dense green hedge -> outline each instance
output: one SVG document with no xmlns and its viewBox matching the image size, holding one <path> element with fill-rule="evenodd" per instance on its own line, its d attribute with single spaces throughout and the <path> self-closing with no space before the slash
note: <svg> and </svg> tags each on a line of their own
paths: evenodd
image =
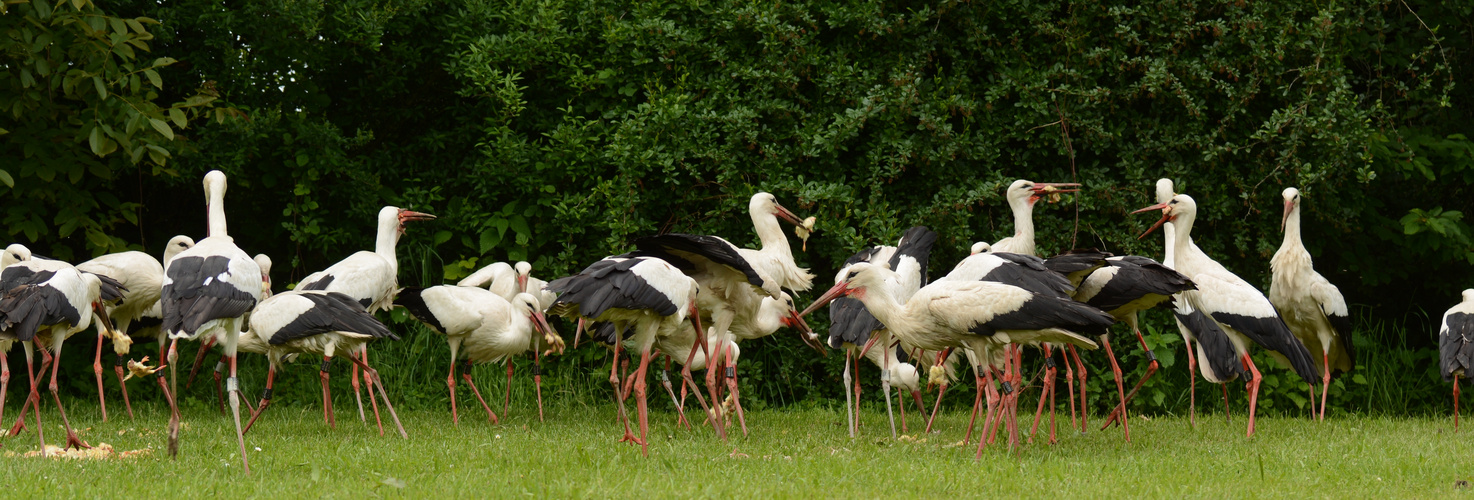
<svg viewBox="0 0 1474 500">
<path fill-rule="evenodd" d="M 211 167 L 229 172 L 231 231 L 247 250 L 275 256 L 277 283 L 288 283 L 372 243 L 372 214 L 388 203 L 440 214 L 440 221 L 412 227 L 401 244 L 402 284 L 440 284 L 494 260 L 531 260 L 545 278 L 571 272 L 643 235 L 663 231 L 712 233 L 745 245 L 757 243 L 744 209 L 751 193 L 768 190 L 800 214 L 818 216 L 819 232 L 798 259 L 827 281 L 837 263 L 861 246 L 893 240 L 908 226 L 924 223 L 941 233 L 933 268 L 944 273 L 973 240 L 997 240 L 1013 230 L 1001 191 L 1013 178 L 1084 183 L 1084 193 L 1035 212 L 1041 254 L 1083 246 L 1159 257 L 1160 238 L 1134 239 L 1152 220 L 1126 213 L 1149 203 L 1152 180 L 1167 176 L 1200 201 L 1197 243 L 1251 281 L 1267 285 L 1268 258 L 1277 246 L 1281 188 L 1296 185 L 1306 194 L 1306 240 L 1318 265 L 1369 323 L 1407 325 L 1409 357 L 1431 344 L 1433 319 L 1474 281 L 1474 247 L 1464 215 L 1474 182 L 1474 148 L 1468 140 L 1471 25 L 1472 6 L 1453 2 L 1362 0 L 1335 3 L 1202 1 L 782 2 L 447 1 L 220 2 L 188 1 L 101 3 L 112 16 L 153 18 L 151 54 L 179 60 L 161 68 L 160 106 L 207 95 L 211 121 L 176 127 L 166 160 L 115 153 L 98 159 L 83 139 L 48 142 L 71 156 L 40 157 L 26 145 L 41 133 L 86 137 L 76 125 L 90 104 L 59 93 L 33 95 L 37 102 L 61 101 L 84 111 L 41 119 L 23 112 L 0 113 L 0 160 L 17 185 L 4 209 L 7 232 L 43 253 L 75 258 L 128 246 L 156 252 L 173 233 L 199 234 L 204 226 L 198 178 Z M 787 335 L 747 351 L 756 394 L 774 405 L 836 392 L 837 361 L 816 359 Z M 27 22 L 77 10 L 68 3 L 51 12 L 21 2 L 0 18 L 6 37 L 0 87 L 22 93 L 27 65 L 53 48 L 16 34 Z M 70 166 L 54 158 L 85 158 L 90 170 L 76 178 L 54 174 Z M 560 362 L 584 370 L 607 355 L 587 350 Z M 428 400 L 443 391 L 429 377 L 411 382 Z M 1369 348 L 1404 339 L 1378 333 L 1363 337 Z M 1176 399 L 1187 379 L 1180 374 L 1161 386 Z M 75 192 L 83 188 L 106 202 L 77 205 Z M 110 238 L 89 238 L 66 227 L 80 224 Z M 1149 403 L 1153 408 L 1181 408 L 1166 397 Z"/>
</svg>

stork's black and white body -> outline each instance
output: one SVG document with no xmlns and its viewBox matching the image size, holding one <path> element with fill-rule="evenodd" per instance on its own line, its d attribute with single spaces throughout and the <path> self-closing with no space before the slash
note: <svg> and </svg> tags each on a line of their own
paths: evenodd
<svg viewBox="0 0 1474 500">
<path fill-rule="evenodd" d="M 546 290 L 547 282 L 531 276 L 531 263 L 520 261 L 513 266 L 503 262 L 497 262 L 486 266 L 456 284 L 457 286 L 470 287 L 484 287 L 510 303 L 520 293 L 530 293 L 537 299 L 538 311 L 545 311 L 556 299 L 556 294 Z M 540 384 L 542 372 L 542 366 L 540 362 L 542 349 L 538 347 L 531 347 L 534 359 L 534 382 L 538 390 L 539 416 L 542 421 Z M 506 381 L 503 412 L 505 416 L 509 408 L 512 378 L 514 371 L 514 365 L 509 359 L 506 363 Z"/>
<path fill-rule="evenodd" d="M 436 216 L 391 206 L 384 206 L 377 215 L 377 232 L 374 251 L 359 251 L 319 272 L 309 275 L 302 280 L 296 290 L 320 290 L 342 293 L 351 297 L 362 305 L 371 313 L 390 310 L 393 306 L 394 294 L 398 288 L 397 281 L 398 264 L 396 250 L 398 239 L 404 232 L 406 223 L 410 221 L 433 220 Z M 358 363 L 352 366 L 352 384 L 361 421 L 365 420 L 358 382 Z M 366 362 L 366 350 L 353 353 Z M 362 349 L 367 344 L 359 344 Z"/>
<path fill-rule="evenodd" d="M 251 336 L 265 343 L 270 366 L 265 389 L 260 402 L 247 425 L 246 431 L 270 404 L 275 374 L 284 356 L 293 353 L 303 353 L 321 356 L 323 360 L 320 370 L 324 401 L 324 417 L 333 424 L 328 369 L 331 359 L 340 353 L 351 353 L 362 344 L 382 338 L 399 339 L 351 296 L 335 292 L 293 290 L 275 295 L 260 302 L 249 317 L 250 329 L 241 336 Z M 403 439 L 407 436 L 385 392 L 377 371 L 350 355 L 350 361 L 361 365 L 378 390 Z M 381 422 L 378 431 L 383 435 Z"/>
<path fill-rule="evenodd" d="M 186 390 L 191 386 L 203 361 L 211 348 L 222 342 L 224 334 L 223 330 L 218 330 L 208 338 L 203 339 L 192 364 L 186 386 Z M 272 261 L 266 254 L 256 254 L 253 259 L 261 269 L 262 281 L 262 299 L 269 298 L 272 294 L 270 273 Z M 227 367 L 225 358 L 221 356 L 217 362 L 212 374 L 215 385 L 220 414 L 224 415 L 225 398 L 222 386 L 222 374 Z M 255 342 L 253 337 L 243 335 L 238 338 L 237 351 L 265 355 L 265 342 Z M 249 399 L 241 399 L 253 413 L 255 408 L 250 406 Z M 170 390 L 175 390 L 172 384 Z"/>
<path fill-rule="evenodd" d="M 614 323 L 616 333 L 633 328 L 634 344 L 641 354 L 641 362 L 634 376 L 633 389 L 638 397 L 640 437 L 636 439 L 632 433 L 620 399 L 620 415 L 625 424 L 625 435 L 621 440 L 641 443 L 643 453 L 648 453 L 648 422 L 645 375 L 648 369 L 652 347 L 659 336 L 670 335 L 684 327 L 688 318 L 697 332 L 702 332 L 697 304 L 698 284 L 679 269 L 666 261 L 652 257 L 627 254 L 606 258 L 591 265 L 575 275 L 554 280 L 547 289 L 560 295 L 548 311 L 574 320 L 581 319 Z M 611 368 L 610 381 L 618 398 L 622 393 L 617 369 L 619 342 L 615 342 L 614 364 Z M 684 380 L 706 406 L 690 376 L 689 363 L 682 373 Z M 723 432 L 718 422 L 713 422 L 714 427 Z"/>
<path fill-rule="evenodd" d="M 1178 296 L 1187 301 L 1192 309 L 1202 312 L 1218 323 L 1229 336 L 1244 366 L 1252 376 L 1248 384 L 1250 395 L 1250 418 L 1247 435 L 1253 435 L 1259 383 L 1261 376 L 1248 353 L 1247 345 L 1250 340 L 1276 353 L 1308 384 L 1314 384 L 1317 373 L 1308 351 L 1294 336 L 1264 294 L 1208 256 L 1191 241 L 1191 231 L 1197 212 L 1196 202 L 1189 196 L 1179 193 L 1169 201 L 1137 211 L 1162 210 L 1163 216 L 1157 225 L 1167 222 L 1175 222 L 1173 245 L 1177 270 L 1194 282 L 1198 290 L 1183 291 Z"/>
<path fill-rule="evenodd" d="M 1339 289 L 1314 270 L 1311 256 L 1303 244 L 1301 237 L 1301 195 L 1296 188 L 1290 187 L 1283 190 L 1284 208 L 1282 223 L 1284 241 L 1271 260 L 1272 279 L 1269 294 L 1270 301 L 1278 311 L 1291 331 L 1310 351 L 1322 375 L 1322 388 L 1319 418 L 1323 421 L 1331 374 L 1348 372 L 1355 368 L 1355 356 L 1352 341 L 1352 325 L 1347 304 Z M 1312 353 L 1317 350 L 1322 351 L 1321 359 L 1315 360 Z"/>
<path fill-rule="evenodd" d="M 119 300 L 104 303 L 104 308 L 117 327 L 116 332 L 127 332 L 130 324 L 140 318 L 157 305 L 160 296 L 164 275 L 163 267 L 159 260 L 144 252 L 130 251 L 104 255 L 77 265 L 78 270 L 111 277 L 126 289 Z M 100 406 L 104 423 L 107 417 L 102 380 L 101 352 L 109 333 L 103 328 L 97 328 L 98 332 L 93 368 L 98 387 Z M 118 334 L 111 339 L 118 361 L 114 367 L 121 388 L 123 378 L 124 356 L 129 350 L 132 339 L 125 334 Z M 128 414 L 132 418 L 131 404 L 125 394 L 125 404 Z"/>
<path fill-rule="evenodd" d="M 794 260 L 788 240 L 779 223 L 780 219 L 801 227 L 803 222 L 793 213 L 778 203 L 774 195 L 764 192 L 760 192 L 752 196 L 749 203 L 749 212 L 761 244 L 761 249 L 738 249 L 743 258 L 754 268 L 765 277 L 776 282 L 777 286 L 796 292 L 806 291 L 811 288 L 814 275 L 809 273 L 807 269 L 799 267 Z"/>
<path fill-rule="evenodd" d="M 859 300 L 847 297 L 838 297 L 829 304 L 830 323 L 829 344 L 831 348 L 845 350 L 846 362 L 843 377 L 849 420 L 848 430 L 852 439 L 858 431 L 860 386 L 858 379 L 858 362 L 861 357 L 869 359 L 880 368 L 883 394 L 886 400 L 893 439 L 896 435 L 893 415 L 890 411 L 890 387 L 892 378 L 900 378 L 899 382 L 908 388 L 919 409 L 922 408 L 915 366 L 897 360 L 890 334 Z M 931 249 L 937 238 L 937 233 L 924 226 L 915 226 L 906 231 L 895 246 L 873 246 L 850 257 L 836 275 L 835 283 L 843 281 L 851 265 L 863 262 L 885 265 L 896 273 L 896 280 L 886 281 L 893 296 L 904 302 L 928 282 L 927 271 Z M 904 402 L 902 398 L 903 431 L 905 426 Z M 881 348 L 875 349 L 872 357 L 872 346 L 878 344 Z M 851 374 L 852 363 L 855 371 L 853 380 Z"/>
<path fill-rule="evenodd" d="M 35 408 L 36 425 L 42 455 L 47 454 L 39 408 L 40 403 L 32 355 L 33 344 L 40 343 L 43 357 L 42 370 L 51 363 L 51 377 L 49 386 L 63 420 L 67 436 L 65 447 L 90 447 L 76 436 L 70 425 L 58 395 L 58 380 L 57 375 L 62 346 L 68 337 L 89 327 L 96 316 L 102 328 L 112 335 L 112 326 L 103 305 L 102 280 L 96 275 L 67 266 L 56 270 L 45 270 L 34 273 L 25 283 L 6 289 L 0 299 L 0 338 L 10 341 L 19 341 L 24 345 L 30 384 L 27 402 L 21 409 L 21 417 L 11 434 L 16 433 L 22 427 L 27 407 Z M 7 271 L 18 266 L 8 266 Z"/>
<path fill-rule="evenodd" d="M 170 365 L 176 362 L 177 344 L 180 338 L 195 340 L 223 331 L 224 355 L 229 362 L 230 370 L 227 386 L 244 470 L 249 471 L 239 416 L 239 394 L 235 360 L 238 335 L 245 325 L 245 317 L 261 298 L 263 285 L 259 266 L 250 255 L 239 248 L 228 234 L 223 201 L 226 189 L 226 176 L 218 170 L 209 172 L 204 179 L 209 228 L 208 236 L 192 247 L 179 253 L 165 264 L 165 278 L 160 301 L 163 317 L 161 328 L 171 338 L 168 356 Z M 169 454 L 176 457 L 179 425 L 179 415 L 175 396 L 160 378 L 171 406 Z"/>
<path fill-rule="evenodd" d="M 886 285 L 886 279 L 894 279 L 894 273 L 882 267 L 867 263 L 853 264 L 846 277 L 817 300 L 809 309 L 814 309 L 841 295 L 857 298 L 895 336 L 908 345 L 931 350 L 966 347 L 988 359 L 993 351 L 1012 343 L 1047 342 L 1066 343 L 1092 349 L 1097 345 L 1084 335 L 1100 335 L 1114 321 L 1110 316 L 1093 308 L 1070 300 L 1038 295 L 1016 286 L 984 281 L 938 281 L 921 288 L 904 304 L 897 300 Z M 975 402 L 981 402 L 985 386 L 984 377 L 988 370 L 981 362 L 974 365 L 978 388 Z M 1010 439 L 1017 440 L 1016 426 L 1010 425 Z M 986 440 L 979 439 L 979 455 Z M 1004 393 L 1012 390 L 1005 384 Z"/>
<path fill-rule="evenodd" d="M 453 421 L 458 425 L 458 410 L 456 406 L 455 381 L 456 368 L 460 360 L 465 359 L 467 369 L 461 375 L 486 410 L 489 421 L 496 423 L 499 419 L 486 403 L 473 381 L 470 368 L 474 363 L 511 362 L 510 357 L 532 350 L 547 349 L 559 352 L 563 350 L 563 341 L 546 321 L 536 298 L 528 294 L 517 294 L 509 301 L 490 291 L 477 287 L 443 285 L 429 288 L 408 287 L 399 293 L 397 302 L 423 323 L 445 336 L 451 352 L 451 371 L 446 380 L 451 396 Z M 539 412 L 541 416 L 541 392 L 538 388 Z"/>
<path fill-rule="evenodd" d="M 1459 378 L 1469 378 L 1474 370 L 1474 288 L 1463 290 L 1461 302 L 1446 311 L 1442 318 L 1439 334 L 1440 360 L 1440 374 L 1445 381 L 1451 381 L 1453 385 L 1455 433 L 1458 429 L 1459 413 Z"/>
<path fill-rule="evenodd" d="M 1152 376 L 1159 367 L 1154 353 L 1148 348 L 1138 327 L 1137 313 L 1172 301 L 1173 295 L 1183 291 L 1196 289 L 1192 281 L 1182 274 L 1146 257 L 1128 255 L 1105 258 L 1105 265 L 1096 269 L 1083 279 L 1073 297 L 1077 300 L 1102 310 L 1113 316 L 1117 321 L 1126 323 L 1138 339 L 1148 359 L 1147 372 L 1128 395 L 1124 391 L 1123 376 L 1106 335 L 1100 338 L 1110 360 L 1118 391 L 1120 403 L 1116 410 L 1121 415 L 1112 415 L 1104 425 L 1109 426 L 1115 421 L 1121 423 L 1127 440 L 1130 436 L 1126 405 L 1143 383 Z"/>
</svg>

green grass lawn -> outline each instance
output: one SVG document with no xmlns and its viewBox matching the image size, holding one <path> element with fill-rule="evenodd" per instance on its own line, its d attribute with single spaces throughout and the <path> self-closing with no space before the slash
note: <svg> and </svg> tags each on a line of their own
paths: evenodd
<svg viewBox="0 0 1474 500">
<path fill-rule="evenodd" d="M 478 407 L 464 407 L 462 425 L 453 427 L 447 411 L 410 411 L 400 414 L 411 437 L 401 440 L 390 427 L 384 438 L 358 420 L 351 400 L 338 399 L 338 430 L 327 429 L 316 406 L 272 407 L 246 438 L 254 475 L 243 475 L 229 420 L 203 407 L 186 411 L 179 459 L 164 456 L 166 409 L 146 404 L 136 419 L 105 422 L 82 400 L 72 401 L 73 418 L 90 444 L 110 443 L 120 450 L 155 448 L 152 456 L 110 461 L 61 460 L 4 456 L 0 470 L 7 497 L 95 496 L 149 498 L 214 495 L 247 496 L 489 496 L 554 495 L 558 497 L 729 496 L 875 497 L 882 495 L 1020 495 L 1037 498 L 1065 495 L 1243 497 L 1306 494 L 1329 497 L 1432 497 L 1455 493 L 1455 480 L 1474 478 L 1474 467 L 1460 465 L 1474 435 L 1452 433 L 1452 419 L 1333 417 L 1323 424 L 1300 418 L 1261 418 L 1255 438 L 1245 439 L 1242 413 L 1226 424 L 1222 414 L 1201 415 L 1196 430 L 1183 418 L 1133 419 L 1133 443 L 1126 443 L 1118 430 L 1064 435 L 1058 445 L 1031 444 L 1010 455 L 998 441 L 974 461 L 974 446 L 957 447 L 968 415 L 956 412 L 939 418 L 939 432 L 924 437 L 913 425 L 911 439 L 890 440 L 884 413 L 867 410 L 861 439 L 847 438 L 843 410 L 770 410 L 748 414 L 752 436 L 719 442 L 708 429 L 678 430 L 672 412 L 652 412 L 650 457 L 642 457 L 638 447 L 615 442 L 621 434 L 612 404 L 551 406 L 544 424 L 528 406 L 515 406 L 503 425 L 490 425 Z M 5 453 L 36 450 L 34 430 L 4 440 Z M 60 439 L 59 419 L 48 401 L 47 438 L 53 443 Z M 5 417 L 13 419 L 19 404 L 10 404 Z"/>
</svg>

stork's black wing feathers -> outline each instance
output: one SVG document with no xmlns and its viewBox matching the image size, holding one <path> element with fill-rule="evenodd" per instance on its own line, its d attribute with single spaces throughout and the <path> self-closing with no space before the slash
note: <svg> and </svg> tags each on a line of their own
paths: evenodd
<svg viewBox="0 0 1474 500">
<path fill-rule="evenodd" d="M 1354 329 L 1350 316 L 1331 314 L 1327 313 L 1325 315 L 1329 322 L 1336 331 L 1339 340 L 1344 350 L 1347 357 L 1351 360 L 1354 367 L 1356 359 L 1352 333 Z M 1337 376 L 1341 373 L 1333 369 L 1332 376 Z"/>
<path fill-rule="evenodd" d="M 33 279 L 37 274 L 33 269 L 20 265 L 11 265 L 0 272 L 0 293 L 5 293 L 19 286 L 34 282 Z M 48 279 L 54 273 L 50 271 L 45 271 L 41 272 L 47 276 L 41 280 Z"/>
<path fill-rule="evenodd" d="M 703 257 L 714 263 L 729 267 L 742 273 L 753 287 L 763 288 L 764 280 L 739 252 L 737 248 L 728 242 L 716 236 L 675 233 L 668 233 L 636 239 L 634 243 L 639 250 L 647 254 L 663 258 L 671 252 L 685 252 Z M 674 266 L 689 274 L 694 267 L 678 255 L 677 260 L 665 259 Z"/>
<path fill-rule="evenodd" d="M 19 341 L 31 341 L 42 326 L 59 324 L 76 325 L 81 321 L 81 312 L 74 308 L 64 293 L 55 287 L 43 284 L 53 273 L 47 270 L 34 276 L 47 276 L 36 283 L 20 285 L 6 292 L 0 302 L 0 330 L 11 332 Z"/>
<path fill-rule="evenodd" d="M 1244 369 L 1237 356 L 1236 350 L 1226 332 L 1211 318 L 1200 311 L 1192 310 L 1187 315 L 1174 311 L 1177 320 L 1190 331 L 1201 347 L 1204 354 L 1199 362 L 1206 363 L 1222 382 L 1236 379 L 1244 374 Z"/>
<path fill-rule="evenodd" d="M 331 274 L 326 274 L 325 276 L 313 282 L 302 284 L 295 288 L 297 290 L 309 291 L 322 290 L 326 290 L 329 285 L 335 280 L 335 276 Z"/>
<path fill-rule="evenodd" d="M 1061 298 L 1038 294 L 1037 293 L 1017 310 L 995 316 L 989 321 L 974 326 L 970 331 L 978 334 L 992 336 L 997 330 L 1041 330 L 1051 328 L 1059 328 L 1083 335 L 1098 336 L 1108 333 L 1108 329 L 1115 321 L 1113 317 L 1098 309 L 1066 298 Z"/>
<path fill-rule="evenodd" d="M 1456 372 L 1462 373 L 1464 378 L 1474 377 L 1474 315 L 1463 313 L 1450 313 L 1445 316 L 1444 321 L 1448 328 L 1446 332 L 1440 332 L 1440 373 L 1445 381 L 1452 381 Z"/>
<path fill-rule="evenodd" d="M 1306 383 L 1314 385 L 1320 381 L 1320 375 L 1306 347 L 1297 339 L 1278 315 L 1271 317 L 1258 317 L 1220 312 L 1211 315 L 1214 319 L 1245 335 L 1258 344 L 1283 355 L 1290 363 L 1291 367 Z"/>
<path fill-rule="evenodd" d="M 577 315 L 587 318 L 596 318 L 609 309 L 651 310 L 663 316 L 677 314 L 677 306 L 663 293 L 651 285 L 631 269 L 643 261 L 654 257 L 637 256 L 625 260 L 605 259 L 591 265 L 577 275 L 560 278 L 548 284 L 547 290 L 560 295 L 551 309 L 560 314 L 567 314 L 572 306 L 577 305 Z"/>
<path fill-rule="evenodd" d="M 111 277 L 102 274 L 92 273 L 88 273 L 98 277 L 101 282 L 100 291 L 101 289 L 101 300 L 104 302 L 113 303 L 123 298 L 123 292 L 129 291 L 121 282 Z"/>
<path fill-rule="evenodd" d="M 884 248 L 883 246 L 873 246 L 860 251 L 848 258 L 841 267 L 863 262 L 870 262 L 872 258 Z"/>
<path fill-rule="evenodd" d="M 612 322 L 596 322 L 587 328 L 588 335 L 593 340 L 611 346 L 618 342 L 620 337 L 617 333 L 616 325 Z"/>
<path fill-rule="evenodd" d="M 394 300 L 394 304 L 405 307 L 408 312 L 414 317 L 442 334 L 446 333 L 445 329 L 425 303 L 422 295 L 426 288 L 422 287 L 405 287 L 399 291 Z"/>
<path fill-rule="evenodd" d="M 272 333 L 268 343 L 272 345 L 281 345 L 289 341 L 331 332 L 346 332 L 369 336 L 375 338 L 390 338 L 396 340 L 400 339 L 351 297 L 341 293 L 331 292 L 323 294 L 300 294 L 296 296 L 312 301 L 312 306 L 286 325 Z"/>
<path fill-rule="evenodd" d="M 829 340 L 830 347 L 837 349 L 843 348 L 843 344 L 863 345 L 868 342 L 871 332 L 884 328 L 883 324 L 871 315 L 862 303 L 856 299 L 845 297 L 841 297 L 832 301 L 829 306 L 830 321 Z"/>
<path fill-rule="evenodd" d="M 1155 295 L 1161 298 L 1161 303 L 1171 303 L 1171 296 L 1183 291 L 1196 289 L 1196 285 L 1184 275 L 1149 259 L 1141 258 L 1131 261 L 1113 260 L 1107 261 L 1107 266 L 1118 268 L 1107 283 L 1093 296 L 1086 303 L 1105 311 L 1113 311 L 1141 298 L 1151 295 Z M 1139 261 L 1144 260 L 1148 262 L 1143 264 Z"/>
<path fill-rule="evenodd" d="M 258 299 L 228 283 L 214 278 L 228 272 L 230 258 L 223 256 L 188 256 L 174 259 L 167 272 L 169 283 L 163 287 L 161 299 L 164 313 L 162 328 L 171 334 L 182 332 L 193 336 L 204 323 L 215 319 L 239 317 L 252 309 Z"/>
<path fill-rule="evenodd" d="M 1112 254 L 1094 249 L 1073 249 L 1044 261 L 1044 265 L 1054 272 L 1066 277 L 1073 286 L 1078 287 L 1088 275 L 1106 264 L 1106 259 L 1112 256 Z"/>
<path fill-rule="evenodd" d="M 1013 253 L 999 252 L 993 255 L 1008 261 L 1014 265 L 1001 265 L 989 272 L 981 280 L 1018 286 L 1036 294 L 1058 298 L 1068 298 L 1075 288 L 1066 277 L 1046 267 L 1043 260 L 1036 257 Z"/>
<path fill-rule="evenodd" d="M 920 282 L 924 287 L 929 281 L 928 272 L 929 254 L 938 237 L 937 233 L 924 226 L 914 226 L 906 231 L 898 242 L 896 251 L 892 256 L 889 262 L 890 269 L 897 270 L 902 256 L 908 256 L 916 260 L 920 265 Z"/>
</svg>

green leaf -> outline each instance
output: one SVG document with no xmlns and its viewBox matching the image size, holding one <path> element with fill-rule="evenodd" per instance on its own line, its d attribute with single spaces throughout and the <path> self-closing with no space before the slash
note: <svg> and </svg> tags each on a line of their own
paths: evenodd
<svg viewBox="0 0 1474 500">
<path fill-rule="evenodd" d="M 169 111 L 169 116 L 176 126 L 182 129 L 187 127 L 187 119 L 183 111 L 177 108 L 171 108 Z"/>
<path fill-rule="evenodd" d="M 1365 377 L 1361 373 L 1353 374 L 1352 381 L 1357 384 L 1364 385 L 1368 383 Z"/>
<path fill-rule="evenodd" d="M 14 188 L 14 180 L 9 172 L 3 169 L 0 169 L 0 182 L 2 182 L 8 187 Z"/>
<path fill-rule="evenodd" d="M 150 118 L 149 121 L 153 128 L 169 140 L 174 140 L 174 134 L 172 130 L 165 121 L 160 119 Z"/>
<path fill-rule="evenodd" d="M 113 31 L 121 35 L 128 35 L 128 29 L 125 22 L 121 18 L 113 17 L 109 17 L 108 21 L 111 26 Z"/>
<path fill-rule="evenodd" d="M 530 236 L 531 232 L 526 219 L 520 215 L 515 215 L 510 220 L 510 227 L 517 235 Z"/>
<path fill-rule="evenodd" d="M 482 231 L 479 236 L 479 252 L 484 255 L 493 250 L 502 239 L 502 235 L 490 228 Z"/>
<path fill-rule="evenodd" d="M 101 127 L 94 126 L 88 136 L 88 140 L 91 151 L 98 156 L 102 156 L 102 141 L 103 139 Z"/>
<path fill-rule="evenodd" d="M 433 241 L 433 245 L 437 246 L 444 243 L 452 238 L 453 234 L 449 231 L 442 230 L 434 234 Z"/>
<path fill-rule="evenodd" d="M 106 87 L 102 78 L 98 76 L 94 76 L 92 79 L 97 94 L 100 99 L 106 99 L 108 94 L 107 95 Z"/>
<path fill-rule="evenodd" d="M 160 57 L 153 61 L 153 67 L 159 67 L 171 65 L 177 62 L 177 60 L 173 58 L 167 57 Z"/>
<path fill-rule="evenodd" d="M 163 85 L 162 79 L 158 73 L 152 69 L 143 70 L 144 75 L 148 78 L 151 84 L 157 88 L 162 89 Z"/>
</svg>

